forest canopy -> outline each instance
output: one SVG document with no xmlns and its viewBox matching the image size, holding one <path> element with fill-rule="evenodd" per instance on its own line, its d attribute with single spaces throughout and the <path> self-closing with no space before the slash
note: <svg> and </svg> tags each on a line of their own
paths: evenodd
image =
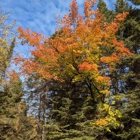
<svg viewBox="0 0 140 140">
<path fill-rule="evenodd" d="M 22 27 L 18 27 L 18 38 L 24 47 L 27 43 L 30 48 L 31 57 L 26 58 L 17 53 L 13 55 L 13 50 L 15 46 L 16 36 L 13 36 L 12 42 L 8 42 L 7 37 L 10 33 L 6 37 L 1 32 L 0 53 L 0 61 L 2 62 L 0 66 L 1 85 L 0 96 L 0 118 L 0 140 L 18 139 L 21 140 L 81 140 L 140 140 L 140 85 L 140 57 L 139 53 L 140 45 L 139 37 L 140 23 L 139 17 L 140 11 L 138 8 L 133 8 L 126 0 L 116 0 L 115 6 L 115 10 L 109 10 L 104 1 L 100 0 L 97 3 L 97 9 L 94 8 L 96 4 L 96 0 L 85 0 L 83 10 L 83 16 L 78 11 L 78 6 L 76 0 L 73 0 L 69 7 L 69 12 L 62 18 L 56 18 L 60 28 L 57 28 L 55 33 L 48 37 L 40 33 Z M 20 68 L 18 71 L 10 71 L 8 68 L 11 62 Z M 5 19 L 0 15 L 1 24 L 0 28 L 4 31 L 4 21 L 7 16 L 4 12 Z M 135 5 L 139 5 L 138 1 L 130 1 Z M 24 81 L 20 80 L 21 76 L 25 77 Z M 12 29 L 10 24 L 8 29 Z"/>
</svg>

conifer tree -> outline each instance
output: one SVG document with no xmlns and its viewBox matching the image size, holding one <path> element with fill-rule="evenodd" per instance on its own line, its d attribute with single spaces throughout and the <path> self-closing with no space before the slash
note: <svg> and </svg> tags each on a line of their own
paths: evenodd
<svg viewBox="0 0 140 140">
<path fill-rule="evenodd" d="M 121 29 L 120 28 L 120 32 L 123 32 L 124 35 L 123 36 L 124 40 L 128 46 L 134 54 L 133 56 L 129 57 L 128 57 L 126 61 L 122 62 L 121 66 L 125 66 L 127 70 L 124 70 L 125 74 L 126 72 L 124 79 L 125 79 L 127 95 L 128 102 L 127 105 L 127 109 L 124 113 L 124 127 L 125 125 L 124 132 L 120 135 L 123 137 L 127 139 L 131 139 L 133 138 L 137 140 L 138 139 L 140 139 L 140 122 L 140 113 L 139 115 L 140 110 L 139 105 L 140 107 L 140 101 L 139 103 L 140 97 L 140 75 L 139 77 L 140 71 L 139 73 L 140 69 L 140 56 L 139 52 L 140 46 L 140 42 L 139 38 L 140 32 L 140 16 L 139 18 L 140 13 L 140 9 L 136 8 L 131 8 L 133 7 L 129 6 L 129 14 L 126 20 L 122 26 L 123 27 L 125 28 Z M 136 1 L 131 1 L 135 4 Z M 140 1 L 137 1 L 137 5 L 139 2 Z M 128 72 L 129 70 L 129 74 Z"/>
<path fill-rule="evenodd" d="M 117 34 L 117 38 L 124 41 L 125 42 L 125 46 L 129 48 L 129 49 L 135 54 L 131 56 L 121 60 L 118 64 L 116 73 L 112 73 L 112 82 L 114 86 L 113 86 L 111 90 L 115 90 L 114 94 L 115 93 L 125 93 L 126 96 L 122 97 L 120 96 L 119 100 L 122 101 L 119 103 L 119 101 L 114 105 L 118 107 L 118 102 L 124 109 L 121 111 L 124 112 L 122 120 L 122 127 L 113 134 L 119 134 L 115 136 L 120 138 L 118 139 L 128 139 L 126 140 L 133 139 L 139 139 L 139 131 L 140 127 L 139 120 L 139 108 L 140 104 L 139 100 L 140 94 L 139 89 L 140 85 L 139 76 L 139 52 L 140 42 L 139 38 L 140 26 L 140 20 L 139 16 L 140 14 L 140 10 L 137 8 L 131 8 L 133 7 L 126 2 L 128 1 L 121 0 L 117 0 L 115 6 L 115 14 L 126 12 L 129 12 L 129 14 L 125 20 L 121 25 Z M 134 1 L 132 0 L 133 3 L 138 5 L 140 1 Z M 106 17 L 107 15 L 103 13 Z M 118 94 L 121 95 L 123 94 Z"/>
<path fill-rule="evenodd" d="M 136 5 L 140 5 L 140 0 L 128 0 L 130 1 L 134 4 Z"/>
<path fill-rule="evenodd" d="M 34 32 L 29 29 L 25 30 L 20 26 L 18 30 L 20 33 L 19 39 L 23 39 L 23 42 L 27 43 L 31 46 L 34 46 L 34 50 L 31 51 L 33 59 L 23 58 L 19 56 L 15 59 L 15 63 L 22 63 L 21 71 L 25 74 L 30 75 L 34 74 L 36 76 L 49 82 L 49 86 L 48 91 L 49 95 L 47 98 L 50 106 L 47 123 L 44 127 L 46 135 L 46 139 L 56 140 L 67 139 L 103 139 L 107 138 L 106 135 L 111 129 L 116 128 L 121 124 L 115 119 L 120 117 L 120 112 L 116 108 L 112 109 L 109 105 L 108 101 L 110 82 L 109 74 L 116 68 L 116 62 L 128 55 L 132 55 L 129 50 L 124 46 L 123 42 L 117 40 L 115 35 L 119 26 L 119 22 L 123 21 L 127 14 L 125 13 L 116 15 L 112 22 L 102 21 L 102 16 L 98 10 L 91 10 L 95 3 L 95 0 L 85 0 L 84 12 L 84 16 L 79 15 L 76 0 L 73 0 L 70 6 L 69 14 L 65 15 L 63 19 L 59 21 L 62 26 L 62 32 L 53 36 L 52 38 L 47 39 L 42 35 Z M 45 92 L 42 89 L 38 94 Z"/>
<path fill-rule="evenodd" d="M 8 19 L 8 13 L 3 12 L 0 8 L 0 140 L 12 140 L 10 139 L 17 140 L 24 140 L 26 139 L 31 140 L 35 140 L 36 138 L 36 123 L 35 119 L 31 116 L 27 117 L 26 110 L 26 105 L 22 99 L 23 95 L 22 83 L 17 74 L 17 73 L 10 71 L 8 72 L 7 70 L 10 65 L 14 47 L 15 47 L 15 37 L 16 31 L 15 33 L 12 29 L 14 23 L 10 24 L 11 25 L 6 25 L 4 21 Z"/>
<path fill-rule="evenodd" d="M 113 10 L 109 10 L 106 5 L 106 4 L 103 0 L 99 0 L 98 5 L 97 5 L 99 10 L 103 15 L 104 16 L 104 20 L 110 22 L 114 19 L 114 14 Z"/>
<path fill-rule="evenodd" d="M 13 82 L 11 80 L 10 83 L 4 86 L 4 90 L 0 92 L 0 118 L 1 116 L 0 123 L 0 140 L 20 139 L 25 139 L 34 140 L 36 137 L 36 122 L 33 117 L 27 117 L 27 113 L 26 104 L 25 105 L 24 101 L 21 101 L 22 93 L 22 84 L 20 80 L 19 79 L 15 79 L 17 80 Z"/>
<path fill-rule="evenodd" d="M 15 36 L 11 35 L 16 33 L 13 32 L 13 29 L 12 29 L 15 23 L 15 22 L 12 23 L 8 25 L 5 24 L 7 19 L 8 19 L 9 13 L 3 12 L 0 7 L 0 30 L 1 28 L 0 33 L 0 86 L 2 86 L 2 82 L 4 82 L 5 77 L 5 73 L 8 66 L 9 66 L 10 60 L 13 50 L 13 49 L 15 45 Z"/>
</svg>

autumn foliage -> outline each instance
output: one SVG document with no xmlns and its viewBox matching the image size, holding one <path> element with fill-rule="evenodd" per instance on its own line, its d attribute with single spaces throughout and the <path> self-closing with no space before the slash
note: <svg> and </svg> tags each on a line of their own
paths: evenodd
<svg viewBox="0 0 140 140">
<path fill-rule="evenodd" d="M 102 22 L 102 17 L 101 13 L 97 10 L 91 10 L 95 3 L 95 0 L 86 0 L 84 10 L 84 16 L 78 14 L 78 9 L 77 4 L 75 0 L 73 0 L 70 6 L 69 14 L 64 16 L 64 18 L 58 21 L 61 25 L 61 35 L 56 32 L 56 36 L 54 39 L 46 38 L 42 35 L 34 32 L 29 29 L 25 30 L 20 26 L 18 30 L 20 34 L 19 38 L 23 39 L 22 44 L 27 43 L 35 48 L 30 53 L 35 57 L 26 59 L 19 57 L 19 56 L 15 58 L 15 63 L 22 62 L 22 66 L 21 70 L 26 74 L 36 73 L 43 77 L 47 79 L 51 79 L 51 78 L 63 81 L 66 75 L 71 75 L 74 82 L 78 81 L 78 76 L 80 80 L 83 80 L 88 76 L 89 79 L 94 80 L 95 83 L 99 81 L 100 78 L 106 76 L 105 72 L 108 68 L 109 71 L 116 66 L 114 64 L 124 57 L 128 55 L 132 55 L 129 50 L 125 48 L 124 43 L 117 40 L 115 35 L 120 25 L 119 22 L 124 20 L 128 13 L 118 14 L 112 23 Z M 81 79 L 80 76 L 84 75 Z"/>
<path fill-rule="evenodd" d="M 101 13 L 97 10 L 92 10 L 96 0 L 85 0 L 84 15 L 78 14 L 78 9 L 77 5 L 76 0 L 73 0 L 70 6 L 69 14 L 65 15 L 63 19 L 59 19 L 57 22 L 61 25 L 60 29 L 57 29 L 54 39 L 53 37 L 47 38 L 41 34 L 39 34 L 30 30 L 29 29 L 25 30 L 21 27 L 17 28 L 20 34 L 18 38 L 22 39 L 22 44 L 28 43 L 29 46 L 35 47 L 30 51 L 32 55 L 32 58 L 24 58 L 18 55 L 15 56 L 14 60 L 16 64 L 21 63 L 21 72 L 27 75 L 33 74 L 33 73 L 47 80 L 57 80 L 64 83 L 67 78 L 71 78 L 73 83 L 83 81 L 87 81 L 94 86 L 97 91 L 97 93 L 94 99 L 95 101 L 102 97 L 102 95 L 110 94 L 109 86 L 111 85 L 111 80 L 109 76 L 110 73 L 115 70 L 116 63 L 120 60 L 127 56 L 132 55 L 132 53 L 125 47 L 123 42 L 116 39 L 116 33 L 121 23 L 129 13 L 118 14 L 111 23 L 104 21 Z M 105 117 L 107 118 L 99 120 L 95 124 L 99 124 L 103 121 L 105 125 L 111 120 L 113 119 Z"/>
</svg>

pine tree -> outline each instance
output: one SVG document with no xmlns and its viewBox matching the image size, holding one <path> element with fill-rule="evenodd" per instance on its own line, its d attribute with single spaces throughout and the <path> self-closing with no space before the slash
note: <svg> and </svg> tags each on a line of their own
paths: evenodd
<svg viewBox="0 0 140 140">
<path fill-rule="evenodd" d="M 36 122 L 33 117 L 27 117 L 27 113 L 26 104 L 25 105 L 24 101 L 21 101 L 22 93 L 22 84 L 20 80 L 18 78 L 16 81 L 12 82 L 9 84 L 4 86 L 4 90 L 0 92 L 0 118 L 1 116 L 0 123 L 0 140 L 20 139 L 25 139 L 34 140 L 36 137 Z"/>
<path fill-rule="evenodd" d="M 15 45 L 15 36 L 11 35 L 14 34 L 16 33 L 13 33 L 13 29 L 12 29 L 15 23 L 15 22 L 12 23 L 8 25 L 5 24 L 7 19 L 8 19 L 8 14 L 10 13 L 3 12 L 0 7 L 0 30 L 1 28 L 0 33 L 0 86 L 2 86 L 2 82 L 4 82 L 5 77 L 5 73 L 8 66 L 9 66 L 10 60 L 13 50 L 13 49 Z"/>
<path fill-rule="evenodd" d="M 12 72 L 12 71 L 7 72 L 7 70 L 10 65 L 10 58 L 11 60 L 13 54 L 13 50 L 15 46 L 15 34 L 12 28 L 14 24 L 6 25 L 4 21 L 8 19 L 8 16 L 6 12 L 0 11 L 0 140 L 12 140 L 10 139 L 17 140 L 24 140 L 26 139 L 31 140 L 35 140 L 36 138 L 36 120 L 31 116 L 27 117 L 27 107 L 25 103 L 22 99 L 23 95 L 22 83 L 18 76 L 16 72 Z M 14 33 L 14 36 L 11 35 Z"/>
<path fill-rule="evenodd" d="M 99 10 L 103 15 L 104 16 L 104 20 L 110 22 L 113 20 L 115 15 L 114 14 L 113 10 L 109 10 L 106 5 L 106 4 L 103 0 L 99 0 L 98 5 L 97 5 Z"/>
<path fill-rule="evenodd" d="M 134 4 L 136 5 L 140 5 L 140 0 L 128 0 L 130 1 Z"/>
<path fill-rule="evenodd" d="M 92 99 L 89 95 L 90 94 L 87 88 L 86 89 L 86 84 L 82 82 L 79 82 L 75 84 L 73 84 L 70 77 L 67 80 L 67 84 L 66 82 L 62 84 L 61 82 L 59 83 L 54 81 L 52 87 L 50 87 L 50 96 L 52 108 L 50 108 L 50 111 L 48 121 L 45 127 L 46 133 L 47 131 L 46 138 L 49 139 L 53 140 L 60 139 L 83 139 L 81 138 L 89 139 L 93 138 L 94 131 L 92 130 L 94 129 L 90 124 L 91 121 L 94 116 L 95 104 L 93 104 L 93 100 Z"/>
<path fill-rule="evenodd" d="M 140 66 L 139 68 L 140 62 L 140 56 L 139 52 L 140 44 L 139 36 L 140 30 L 140 19 L 139 17 L 140 13 L 140 9 L 135 8 L 133 9 L 130 5 L 129 10 L 129 14 L 124 25 L 124 27 L 125 27 L 123 31 L 124 33 L 123 37 L 128 45 L 128 46 L 134 54 L 133 56 L 128 58 L 126 61 L 122 62 L 122 65 L 125 65 L 125 67 L 129 68 L 129 74 L 128 72 L 125 76 L 127 95 L 128 100 L 129 100 L 127 104 L 128 108 L 124 113 L 125 114 L 124 123 L 125 129 L 124 134 L 121 135 L 127 139 L 131 139 L 133 138 L 137 140 L 138 139 L 140 139 L 140 122 L 140 113 L 139 115 L 140 110 L 139 105 L 140 107 L 140 101 L 139 103 L 140 97 L 140 72 L 139 74 Z M 128 121 L 125 121 L 126 120 Z"/>
<path fill-rule="evenodd" d="M 119 26 L 119 22 L 123 21 L 127 13 L 117 15 L 112 22 L 102 22 L 102 16 L 99 11 L 93 11 L 92 8 L 95 3 L 94 0 L 90 1 L 86 0 L 84 10 L 85 16 L 78 15 L 78 8 L 76 4 L 76 0 L 73 0 L 70 6 L 69 14 L 59 21 L 63 25 L 60 33 L 56 34 L 49 39 L 44 40 L 43 36 L 30 30 L 23 30 L 21 26 L 18 30 L 20 34 L 19 38 L 31 46 L 34 46 L 34 50 L 31 51 L 34 59 L 25 59 L 18 56 L 15 61 L 17 63 L 21 61 L 23 65 L 21 69 L 24 74 L 30 75 L 34 74 L 37 78 L 41 78 L 41 81 L 45 79 L 49 84 L 48 90 L 49 96 L 46 98 L 49 106 L 49 110 L 47 122 L 44 128 L 46 135 L 46 139 L 58 140 L 65 139 L 106 139 L 106 133 L 110 132 L 112 128 L 117 128 L 119 124 L 116 119 L 120 117 L 120 112 L 116 108 L 112 109 L 106 100 L 108 99 L 110 83 L 109 73 L 116 68 L 116 62 L 128 55 L 131 55 L 130 51 L 126 48 L 124 46 L 123 42 L 118 42 L 115 35 Z M 40 96 L 39 102 L 43 96 L 45 87 L 41 88 L 40 83 L 35 84 L 35 88 L 33 85 L 33 89 L 39 89 L 38 92 Z M 45 111 L 41 111 L 40 105 L 42 105 L 42 99 L 38 106 L 39 111 L 38 116 L 43 115 Z M 32 85 L 32 79 L 30 84 Z"/>
<path fill-rule="evenodd" d="M 140 104 L 139 100 L 140 94 L 139 89 L 140 85 L 139 78 L 139 50 L 140 44 L 139 37 L 140 21 L 139 17 L 140 13 L 140 10 L 136 8 L 131 8 L 133 7 L 126 2 L 128 1 L 121 0 L 117 0 L 115 6 L 115 14 L 126 12 L 129 12 L 129 14 L 125 20 L 121 25 L 117 34 L 117 38 L 124 41 L 125 42 L 125 46 L 129 48 L 129 49 L 135 54 L 125 59 L 122 59 L 118 64 L 116 73 L 112 73 L 112 81 L 113 87 L 110 89 L 113 90 L 115 94 L 118 93 L 125 93 L 126 95 L 122 97 L 120 96 L 123 94 L 117 94 L 121 97 L 119 97 L 119 101 L 115 103 L 115 107 L 123 108 L 125 109 L 122 109 L 123 114 L 122 123 L 122 127 L 116 131 L 115 129 L 114 132 L 119 135 L 114 136 L 120 139 L 128 139 L 126 140 L 133 139 L 139 139 L 139 131 L 140 127 L 139 120 L 139 108 Z M 134 1 L 132 0 L 132 2 L 139 4 L 139 1 Z M 103 13 L 106 17 L 107 15 Z M 117 105 L 120 104 L 120 106 Z"/>
</svg>

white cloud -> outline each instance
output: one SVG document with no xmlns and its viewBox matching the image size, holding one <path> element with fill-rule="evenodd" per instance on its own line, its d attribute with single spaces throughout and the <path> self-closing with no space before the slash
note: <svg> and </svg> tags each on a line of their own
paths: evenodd
<svg viewBox="0 0 140 140">
<path fill-rule="evenodd" d="M 7 11 L 12 10 L 11 16 L 9 22 L 16 20 L 17 22 L 16 27 L 21 26 L 25 29 L 28 28 L 29 28 L 34 31 L 43 33 L 45 36 L 49 36 L 53 33 L 55 32 L 56 24 L 56 19 L 55 19 L 57 14 L 60 14 L 61 18 L 62 17 L 69 12 L 69 6 L 72 0 L 0 0 L 0 4 L 2 8 L 3 11 Z M 82 13 L 83 13 L 84 1 L 86 0 L 77 0 L 77 3 L 79 8 L 79 12 Z M 109 8 L 111 7 L 115 0 L 105 0 Z"/>
<path fill-rule="evenodd" d="M 3 10 L 5 11 L 12 10 L 11 16 L 11 20 L 16 20 L 17 22 L 17 26 L 21 26 L 24 28 L 29 28 L 32 30 L 39 32 L 41 32 L 47 36 L 53 33 L 54 33 L 56 26 L 56 15 L 59 14 L 60 14 L 62 18 L 64 14 L 68 13 L 70 2 L 71 4 L 71 0 L 4 0 L 6 1 L 0 0 L 1 1 L 0 4 L 1 5 Z M 79 9 L 80 13 L 83 13 L 84 0 L 77 0 L 77 2 Z M 105 0 L 107 4 L 108 7 L 111 7 L 115 0 Z"/>
</svg>

